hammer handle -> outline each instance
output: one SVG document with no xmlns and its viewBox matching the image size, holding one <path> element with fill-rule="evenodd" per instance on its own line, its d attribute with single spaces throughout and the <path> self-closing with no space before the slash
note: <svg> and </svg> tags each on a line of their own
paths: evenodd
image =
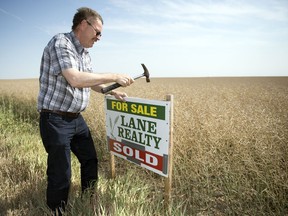
<svg viewBox="0 0 288 216">
<path fill-rule="evenodd" d="M 105 94 L 108 92 L 113 90 L 121 86 L 119 83 L 115 83 L 111 85 L 103 88 L 101 90 L 102 93 Z"/>
<path fill-rule="evenodd" d="M 104 94 L 117 88 L 121 86 L 119 83 L 115 83 L 111 85 L 103 88 L 101 90 L 102 93 Z M 139 75 L 133 78 L 135 80 L 140 78 L 144 76 L 142 73 L 141 75 Z"/>
</svg>

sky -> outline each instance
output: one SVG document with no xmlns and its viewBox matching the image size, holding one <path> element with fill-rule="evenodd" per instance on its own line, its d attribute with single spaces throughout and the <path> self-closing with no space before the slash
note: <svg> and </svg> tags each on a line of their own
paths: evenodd
<svg viewBox="0 0 288 216">
<path fill-rule="evenodd" d="M 72 20 L 78 8 L 85 6 L 90 7 L 97 11 L 103 16 L 104 22 L 101 40 L 94 44 L 93 48 L 89 49 L 95 73 L 125 73 L 134 76 L 144 73 L 140 63 L 145 63 L 152 77 L 195 77 L 240 76 L 288 76 L 288 0 L 48 0 L 10 0 L 0 2 L 0 26 L 1 32 L 0 49 L 0 79 L 15 79 L 38 78 L 43 49 L 56 33 L 71 32 Z"/>
</svg>

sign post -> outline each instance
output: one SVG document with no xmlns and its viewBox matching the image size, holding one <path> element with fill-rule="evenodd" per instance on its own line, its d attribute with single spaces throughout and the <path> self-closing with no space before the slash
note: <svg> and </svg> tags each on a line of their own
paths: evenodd
<svg viewBox="0 0 288 216">
<path fill-rule="evenodd" d="M 172 156 L 173 146 L 172 138 L 173 130 L 173 96 L 168 94 L 165 101 L 149 100 L 137 98 L 127 98 L 125 102 L 120 101 L 111 96 L 105 96 L 106 122 L 107 142 L 110 153 L 111 171 L 112 178 L 115 177 L 115 155 L 129 161 L 142 167 L 152 171 L 166 178 L 165 183 L 165 192 L 164 197 L 165 205 L 169 206 L 171 196 L 172 174 L 172 166 L 173 160 Z"/>
<path fill-rule="evenodd" d="M 111 174 L 111 178 L 115 178 L 116 177 L 115 168 L 115 157 L 113 153 L 111 151 L 110 153 L 110 164 Z"/>
<path fill-rule="evenodd" d="M 165 193 L 164 198 L 165 208 L 168 209 L 169 213 L 171 213 L 170 203 L 171 199 L 172 180 L 173 162 L 173 129 L 174 115 L 173 110 L 174 99 L 173 95 L 167 95 L 166 98 L 167 101 L 170 101 L 171 105 L 170 110 L 170 127 L 169 134 L 170 138 L 169 149 L 169 159 L 168 163 L 169 165 L 168 172 L 168 176 L 165 180 Z"/>
</svg>

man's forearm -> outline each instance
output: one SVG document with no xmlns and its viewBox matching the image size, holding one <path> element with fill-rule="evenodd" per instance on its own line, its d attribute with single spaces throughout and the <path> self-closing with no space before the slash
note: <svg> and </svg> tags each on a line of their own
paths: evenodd
<svg viewBox="0 0 288 216">
<path fill-rule="evenodd" d="M 107 86 L 103 84 L 99 85 L 96 85 L 91 87 L 92 89 L 93 90 L 99 93 L 101 93 L 101 89 Z"/>
</svg>

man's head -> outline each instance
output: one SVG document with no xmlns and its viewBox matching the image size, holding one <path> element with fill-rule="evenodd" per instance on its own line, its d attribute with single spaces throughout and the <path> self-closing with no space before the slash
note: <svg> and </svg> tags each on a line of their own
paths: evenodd
<svg viewBox="0 0 288 216">
<path fill-rule="evenodd" d="M 96 11 L 86 7 L 83 7 L 78 9 L 76 14 L 74 15 L 72 29 L 75 33 L 76 36 L 79 40 L 82 46 L 86 48 L 89 48 L 93 46 L 94 42 L 100 40 L 103 23 L 104 23 L 102 18 L 101 15 L 96 12 Z"/>
</svg>

